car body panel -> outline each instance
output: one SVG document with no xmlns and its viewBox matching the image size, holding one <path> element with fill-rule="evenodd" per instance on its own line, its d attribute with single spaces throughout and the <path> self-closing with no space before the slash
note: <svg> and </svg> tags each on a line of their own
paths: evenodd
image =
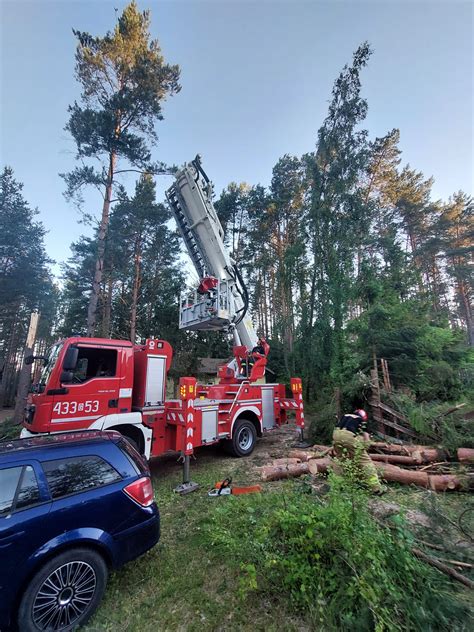
<svg viewBox="0 0 474 632">
<path fill-rule="evenodd" d="M 33 468 L 39 489 L 39 500 L 32 506 L 0 516 L 0 630 L 4 630 L 15 615 L 15 609 L 30 578 L 45 562 L 58 553 L 73 547 L 90 547 L 101 552 L 111 568 L 117 568 L 142 554 L 158 541 L 160 533 L 159 512 L 155 503 L 145 508 L 134 501 L 123 491 L 124 487 L 150 473 L 138 454 L 136 463 L 120 446 L 124 438 L 116 432 L 85 432 L 37 437 L 0 444 L 0 470 L 28 465 Z M 65 459 L 76 459 L 80 457 L 100 457 L 116 470 L 120 478 L 107 484 L 53 499 L 43 466 L 49 462 Z"/>
</svg>

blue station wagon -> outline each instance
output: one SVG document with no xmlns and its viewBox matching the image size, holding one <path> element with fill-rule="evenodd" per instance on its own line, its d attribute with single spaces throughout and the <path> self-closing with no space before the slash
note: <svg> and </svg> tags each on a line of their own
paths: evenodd
<svg viewBox="0 0 474 632">
<path fill-rule="evenodd" d="M 100 603 L 106 586 L 108 572 L 139 556 L 156 544 L 160 534 L 159 512 L 155 503 L 148 465 L 124 437 L 114 432 L 85 431 L 36 437 L 0 443 L 0 628 L 2 632 L 15 625 L 22 632 L 46 630 L 72 630 L 85 623 Z"/>
</svg>

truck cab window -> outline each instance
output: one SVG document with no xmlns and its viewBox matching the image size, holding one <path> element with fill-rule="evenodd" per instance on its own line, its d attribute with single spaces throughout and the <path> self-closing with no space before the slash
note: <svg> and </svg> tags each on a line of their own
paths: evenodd
<svg viewBox="0 0 474 632">
<path fill-rule="evenodd" d="M 95 348 L 79 347 L 79 353 L 76 367 L 73 377 L 73 383 L 82 383 L 91 379 L 99 377 L 103 378 L 116 376 L 117 356 L 117 350 Z"/>
</svg>

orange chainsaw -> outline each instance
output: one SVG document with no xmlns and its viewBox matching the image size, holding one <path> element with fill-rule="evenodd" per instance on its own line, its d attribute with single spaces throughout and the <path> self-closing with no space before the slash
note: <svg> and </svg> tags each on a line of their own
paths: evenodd
<svg viewBox="0 0 474 632">
<path fill-rule="evenodd" d="M 257 493 L 262 491 L 262 487 L 258 485 L 243 487 L 231 487 L 232 480 L 231 478 L 227 478 L 222 481 L 216 483 L 213 489 L 208 492 L 209 497 L 215 497 L 225 495 L 240 495 L 250 493 Z"/>
</svg>

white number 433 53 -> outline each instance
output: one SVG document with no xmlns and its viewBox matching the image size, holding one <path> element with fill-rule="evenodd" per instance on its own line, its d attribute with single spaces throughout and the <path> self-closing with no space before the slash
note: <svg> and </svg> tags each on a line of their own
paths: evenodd
<svg viewBox="0 0 474 632">
<path fill-rule="evenodd" d="M 53 412 L 59 415 L 63 415 L 74 414 L 78 412 L 91 413 L 96 413 L 99 409 L 99 400 L 89 400 L 84 402 L 69 401 L 57 402 L 53 408 Z"/>
</svg>

